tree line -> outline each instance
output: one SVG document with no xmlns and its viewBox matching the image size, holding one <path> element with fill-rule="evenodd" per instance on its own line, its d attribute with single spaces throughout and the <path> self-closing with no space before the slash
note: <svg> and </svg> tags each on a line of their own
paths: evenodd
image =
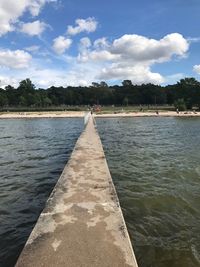
<svg viewBox="0 0 200 267">
<path fill-rule="evenodd" d="M 10 85 L 6 86 L 4 90 L 0 88 L 0 108 L 19 107 L 46 107 L 68 105 L 72 106 L 85 105 L 114 105 L 118 106 L 125 105 L 174 105 L 182 109 L 191 109 L 194 107 L 200 108 L 200 82 L 193 78 L 185 78 L 173 85 L 162 86 L 149 83 L 150 84 L 135 85 L 129 80 L 124 80 L 121 85 L 108 86 L 106 82 L 94 83 L 90 86 L 86 87 L 80 87 L 82 86 L 74 87 L 70 86 L 66 87 L 58 87 L 52 86 L 47 89 L 36 88 L 30 79 L 26 79 L 20 82 L 18 87 L 16 89 Z"/>
</svg>

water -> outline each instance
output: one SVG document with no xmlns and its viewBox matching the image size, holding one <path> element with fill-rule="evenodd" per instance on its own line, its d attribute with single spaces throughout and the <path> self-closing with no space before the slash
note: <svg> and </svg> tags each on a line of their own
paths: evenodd
<svg viewBox="0 0 200 267">
<path fill-rule="evenodd" d="M 139 265 L 141 267 L 200 267 L 200 118 L 137 118 L 101 119 L 97 120 L 98 128 L 111 172 L 118 194 Z"/>
<path fill-rule="evenodd" d="M 83 128 L 83 119 L 31 119 L 27 120 L 24 119 L 20 120 L 0 120 L 0 267 L 13 267 L 39 215 L 44 207 L 46 201 L 59 177 Z"/>
<path fill-rule="evenodd" d="M 101 119 L 97 120 L 98 127 L 105 150 L 112 176 L 117 189 L 138 262 L 140 267 L 200 267 L 200 148 L 200 118 L 161 118 L 151 118 Z M 31 120 L 0 120 L 0 267 L 13 267 L 40 213 L 66 162 L 83 127 L 82 119 L 33 119 Z"/>
</svg>

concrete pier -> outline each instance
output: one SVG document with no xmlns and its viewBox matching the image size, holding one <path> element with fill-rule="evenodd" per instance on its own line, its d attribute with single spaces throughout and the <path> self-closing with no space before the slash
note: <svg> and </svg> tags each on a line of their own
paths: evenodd
<svg viewBox="0 0 200 267">
<path fill-rule="evenodd" d="M 41 214 L 20 256 L 16 265 L 18 267 L 55 267 L 59 266 L 76 267 L 137 267 L 137 264 L 117 196 L 107 164 L 101 142 L 91 117 L 89 122 L 77 142 L 71 157 L 48 200 L 45 208 Z"/>
</svg>

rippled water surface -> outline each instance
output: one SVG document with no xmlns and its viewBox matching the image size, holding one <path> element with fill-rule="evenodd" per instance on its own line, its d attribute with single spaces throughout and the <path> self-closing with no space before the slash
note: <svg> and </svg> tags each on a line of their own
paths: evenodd
<svg viewBox="0 0 200 267">
<path fill-rule="evenodd" d="M 140 267 L 200 267 L 200 118 L 157 118 L 141 118 L 99 119 L 97 122 L 98 126 L 98 130 L 101 136 L 111 173 L 119 196 L 138 262 Z"/>
<path fill-rule="evenodd" d="M 14 266 L 15 262 L 29 235 L 40 213 L 43 208 L 48 197 L 59 177 L 69 157 L 77 139 L 83 128 L 83 124 L 82 119 L 24 119 L 20 120 L 0 120 L 0 267 L 10 267 Z"/>
</svg>

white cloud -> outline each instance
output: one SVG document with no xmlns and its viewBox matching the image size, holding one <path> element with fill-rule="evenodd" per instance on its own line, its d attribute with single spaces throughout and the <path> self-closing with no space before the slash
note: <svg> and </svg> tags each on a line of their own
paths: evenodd
<svg viewBox="0 0 200 267">
<path fill-rule="evenodd" d="M 113 81 L 129 79 L 135 84 L 148 83 L 153 83 L 158 84 L 172 80 L 176 80 L 181 74 L 164 77 L 159 73 L 152 70 L 152 66 L 159 63 L 160 64 L 165 61 L 171 61 L 177 57 L 183 57 L 188 50 L 189 46 L 188 41 L 179 34 L 170 34 L 159 40 L 149 39 L 143 36 L 131 35 L 125 35 L 117 39 L 110 43 L 104 38 L 99 39 L 92 43 L 90 39 L 86 37 L 80 39 L 79 46 L 78 56 L 71 56 L 64 54 L 71 45 L 72 40 L 64 36 L 57 37 L 53 42 L 53 49 L 59 55 L 59 59 L 63 61 L 58 67 L 45 61 L 55 58 L 55 54 L 41 49 L 36 53 L 41 55 L 41 59 L 37 58 L 32 60 L 30 68 L 23 69 L 23 71 L 4 68 L 1 69 L 1 74 L 5 81 L 11 77 L 13 82 L 19 81 L 28 77 L 35 83 L 37 87 L 41 87 L 46 88 L 52 85 L 59 86 L 66 86 L 89 85 L 94 81 L 98 82 L 102 80 L 108 81 Z M 18 68 L 27 67 L 32 55 L 20 49 L 16 57 L 17 51 L 4 50 L 0 49 L 0 66 Z M 37 51 L 38 48 L 33 46 L 25 49 L 30 52 Z M 193 69 L 200 69 L 199 65 Z M 9 53 L 11 60 L 7 57 Z M 2 55 L 2 50 L 6 53 Z"/>
<path fill-rule="evenodd" d="M 15 30 L 15 25 L 26 10 L 30 12 L 32 16 L 38 16 L 41 10 L 45 4 L 52 2 L 56 2 L 58 0 L 22 0 L 18 1 L 8 0 L 0 0 L 0 36 L 7 33 L 8 32 Z"/>
<path fill-rule="evenodd" d="M 70 35 L 76 35 L 82 32 L 88 32 L 86 33 L 94 32 L 96 30 L 98 23 L 93 17 L 90 17 L 86 19 L 77 19 L 75 22 L 76 26 L 69 25 L 67 29 L 67 34 Z"/>
<path fill-rule="evenodd" d="M 65 70 L 51 69 L 45 68 L 47 69 L 38 69 L 32 70 L 32 73 L 31 78 L 33 81 L 38 87 L 47 88 L 51 86 L 66 86 L 64 87 L 71 86 L 78 86 L 76 85 L 85 86 L 91 84 L 91 79 L 90 78 L 88 72 L 81 70 L 82 69 L 77 70 L 73 70 L 73 69 L 69 71 Z"/>
<path fill-rule="evenodd" d="M 12 69 L 21 69 L 26 68 L 28 67 L 30 62 L 32 58 L 30 54 L 22 50 L 14 50 L 16 51 L 8 50 L 0 50 L 0 66 L 2 67 L 6 67 Z"/>
<path fill-rule="evenodd" d="M 99 79 L 108 80 L 112 79 L 113 80 L 119 79 L 121 80 L 128 79 L 132 80 L 135 84 L 150 83 L 159 84 L 164 82 L 166 80 L 158 73 L 153 73 L 148 66 L 139 65 L 133 66 L 128 66 L 124 67 L 123 65 L 115 64 L 112 65 L 112 66 L 108 68 L 104 68 L 100 74 L 98 76 Z"/>
<path fill-rule="evenodd" d="M 195 43 L 200 42 L 200 37 L 189 37 L 187 38 L 188 42 L 193 43 Z"/>
<path fill-rule="evenodd" d="M 40 48 L 40 46 L 36 45 L 32 45 L 34 46 L 27 47 L 23 49 L 29 52 L 35 52 L 39 50 Z"/>
<path fill-rule="evenodd" d="M 177 33 L 173 33 L 166 36 L 161 40 L 149 39 L 143 36 L 135 35 L 125 35 L 118 39 L 114 40 L 114 42 L 110 45 L 104 41 L 103 49 L 101 49 L 100 43 L 100 39 L 94 42 L 94 47 L 99 49 L 95 49 L 88 54 L 88 60 L 115 60 L 119 61 L 119 59 L 124 62 L 141 63 L 143 62 L 145 64 L 159 63 L 171 60 L 173 56 L 180 56 L 184 57 L 189 48 L 189 44 L 185 38 L 181 35 Z"/>
<path fill-rule="evenodd" d="M 146 61 L 151 62 L 162 62 L 170 60 L 173 55 L 184 56 L 187 51 L 189 47 L 189 44 L 185 38 L 180 34 L 176 33 L 172 33 L 159 40 L 152 39 L 148 39 L 147 37 L 136 35 L 125 35 L 120 38 L 115 40 L 111 48 L 111 53 L 118 55 L 120 54 L 125 60 L 130 58 L 136 62 Z"/>
<path fill-rule="evenodd" d="M 82 51 L 89 48 L 89 46 L 90 48 L 92 44 L 89 38 L 87 37 L 82 38 L 80 39 L 79 50 Z"/>
<path fill-rule="evenodd" d="M 29 0 L 28 3 L 29 1 L 28 9 L 33 16 L 38 16 L 41 10 L 45 4 L 53 2 L 57 2 L 57 0 Z"/>
<path fill-rule="evenodd" d="M 175 84 L 178 80 L 179 82 L 181 78 L 182 80 L 186 75 L 183 73 L 174 73 L 176 74 L 169 75 L 165 77 L 165 83 L 170 84 Z"/>
<path fill-rule="evenodd" d="M 68 38 L 65 38 L 64 36 L 60 36 L 56 38 L 53 41 L 53 49 L 56 53 L 60 55 L 64 53 L 67 49 L 69 49 L 72 43 L 72 40 Z"/>
<path fill-rule="evenodd" d="M 85 62 L 90 61 L 96 62 L 113 61 L 111 60 L 116 61 L 118 59 L 120 59 L 120 55 L 114 55 L 108 51 L 106 50 L 98 51 L 92 50 L 94 51 L 85 51 L 78 56 L 78 60 L 81 62 Z"/>
<path fill-rule="evenodd" d="M 94 42 L 93 50 L 84 51 L 84 53 L 80 53 L 78 57 L 79 62 L 95 62 L 103 65 L 100 73 L 95 76 L 99 79 L 111 80 L 115 79 L 131 79 L 135 83 L 144 83 L 148 82 L 157 83 L 163 83 L 165 79 L 158 73 L 151 72 L 152 65 L 172 60 L 174 57 L 184 57 L 189 49 L 189 42 L 180 34 L 176 33 L 172 33 L 159 40 L 150 39 L 146 37 L 133 34 L 134 35 L 125 35 L 120 38 L 115 40 L 110 44 L 104 39 L 99 39 Z"/>
<path fill-rule="evenodd" d="M 194 65 L 193 67 L 193 71 L 197 73 L 198 74 L 200 74 L 200 65 Z"/>
<path fill-rule="evenodd" d="M 0 76 L 0 87 L 3 88 L 8 85 L 12 85 L 13 87 L 17 87 L 19 83 L 17 79 L 12 77 L 2 76 Z"/>
<path fill-rule="evenodd" d="M 44 67 L 33 66 L 27 69 L 22 72 L 17 70 L 13 71 L 8 70 L 4 70 L 0 78 L 0 85 L 5 86 L 9 84 L 13 86 L 18 86 L 19 82 L 25 78 L 29 77 L 36 86 L 42 88 L 47 88 L 51 86 L 79 86 L 77 85 L 84 86 L 89 86 L 93 82 L 96 71 L 94 66 L 86 65 L 88 66 L 82 65 L 73 65 L 70 70 L 64 69 L 66 70 L 55 68 L 50 68 L 43 66 Z"/>
<path fill-rule="evenodd" d="M 96 40 L 95 39 L 94 46 L 97 50 L 98 49 L 107 49 L 109 46 L 109 44 L 106 38 L 104 37 L 102 38 L 100 38 Z"/>
<path fill-rule="evenodd" d="M 47 24 L 38 20 L 36 20 L 36 21 L 28 23 L 23 23 L 22 22 L 20 31 L 27 34 L 31 36 L 40 36 L 45 30 L 48 26 Z"/>
</svg>

